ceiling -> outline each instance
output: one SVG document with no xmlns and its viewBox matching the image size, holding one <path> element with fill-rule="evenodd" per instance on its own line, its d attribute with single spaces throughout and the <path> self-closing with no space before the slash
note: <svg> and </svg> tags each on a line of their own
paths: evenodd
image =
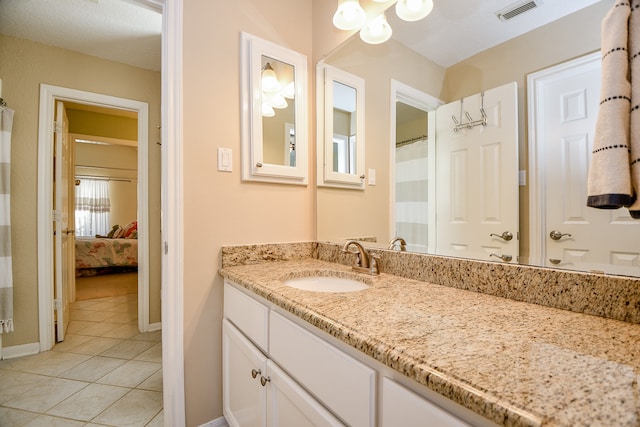
<svg viewBox="0 0 640 427">
<path fill-rule="evenodd" d="M 27 39 L 143 68 L 159 71 L 161 66 L 161 52 L 162 0 L 0 0 L 0 32 L 6 35 Z M 396 17 L 393 7 L 385 14 L 394 31 L 393 38 L 444 67 L 450 66 L 477 53 L 597 2 L 606 0 L 538 0 L 540 6 L 505 23 L 496 18 L 496 12 L 514 3 L 514 0 L 436 0 L 432 14 L 420 21 L 407 23 Z"/>
<path fill-rule="evenodd" d="M 393 5 L 386 13 L 387 19 L 393 30 L 392 38 L 446 68 L 478 53 L 588 6 L 605 0 L 538 0 L 538 7 L 515 17 L 505 23 L 496 16 L 496 12 L 501 11 L 510 5 L 524 3 L 518 0 L 434 0 L 434 9 L 425 19 L 414 22 L 404 22 L 397 17 Z"/>
<path fill-rule="evenodd" d="M 142 68 L 160 71 L 161 61 L 162 0 L 0 0 L 0 33 L 18 38 L 26 39 L 52 46 L 59 47 Z"/>
</svg>

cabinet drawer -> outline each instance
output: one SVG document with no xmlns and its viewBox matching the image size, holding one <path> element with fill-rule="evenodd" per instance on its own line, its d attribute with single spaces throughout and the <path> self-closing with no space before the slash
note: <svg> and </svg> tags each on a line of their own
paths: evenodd
<svg viewBox="0 0 640 427">
<path fill-rule="evenodd" d="M 279 365 L 284 367 L 298 382 L 350 426 L 375 426 L 375 371 L 272 310 L 270 316 L 269 339 L 271 356 Z"/>
<path fill-rule="evenodd" d="M 264 351 L 267 351 L 268 329 L 268 315 L 269 311 L 268 307 L 260 303 L 236 288 L 225 280 L 224 291 L 224 317 L 230 321 L 250 339 L 255 344 Z"/>
<path fill-rule="evenodd" d="M 397 426 L 410 427 L 414 426 L 419 427 L 427 425 L 447 427 L 470 427 L 468 424 L 445 410 L 418 395 L 399 384 L 385 377 L 383 378 L 382 395 L 381 427 L 393 427 Z"/>
</svg>

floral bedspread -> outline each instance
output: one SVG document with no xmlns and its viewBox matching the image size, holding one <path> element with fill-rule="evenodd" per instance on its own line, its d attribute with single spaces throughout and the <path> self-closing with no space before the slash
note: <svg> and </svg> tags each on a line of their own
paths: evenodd
<svg viewBox="0 0 640 427">
<path fill-rule="evenodd" d="M 75 243 L 75 249 L 76 269 L 87 268 L 93 268 L 119 266 L 138 266 L 138 243 L 137 239 L 88 238 L 77 237 Z"/>
</svg>

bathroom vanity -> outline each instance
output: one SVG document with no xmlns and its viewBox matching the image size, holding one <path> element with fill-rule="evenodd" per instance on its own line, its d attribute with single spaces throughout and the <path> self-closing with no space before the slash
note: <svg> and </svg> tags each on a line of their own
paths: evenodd
<svg viewBox="0 0 640 427">
<path fill-rule="evenodd" d="M 352 254 L 341 254 L 338 245 L 311 242 L 286 245 L 260 245 L 224 248 L 221 273 L 225 280 L 225 319 L 223 329 L 224 412 L 230 425 L 251 425 L 250 420 L 268 425 L 350 425 L 354 426 L 467 425 L 559 425 L 637 425 L 640 420 L 637 379 L 640 374 L 640 326 L 634 316 L 640 306 L 639 280 L 601 277 L 589 283 L 590 276 L 571 273 L 572 282 L 560 272 L 516 266 L 379 251 L 381 274 L 375 277 L 351 271 Z M 322 292 L 298 289 L 285 283 L 290 278 L 326 276 L 355 279 L 368 287 L 352 292 Z M 519 299 L 542 287 L 555 296 L 556 304 L 576 304 L 560 309 L 495 295 L 505 291 Z M 601 286 L 612 291 L 609 299 L 620 300 L 620 308 L 609 302 L 599 309 L 618 320 L 574 311 L 598 311 L 588 295 Z M 442 285 L 423 278 L 428 271 L 441 274 Z M 494 283 L 482 282 L 483 268 L 493 271 Z M 468 291 L 443 283 L 456 278 Z M 439 268 L 424 268 L 435 261 Z M 576 281 L 583 277 L 586 287 Z M 568 293 L 570 302 L 561 301 Z M 540 284 L 531 277 L 547 281 Z"/>
</svg>

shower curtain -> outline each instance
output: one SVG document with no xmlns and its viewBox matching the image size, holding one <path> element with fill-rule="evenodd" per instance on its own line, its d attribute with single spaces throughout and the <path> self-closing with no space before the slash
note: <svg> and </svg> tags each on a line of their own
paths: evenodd
<svg viewBox="0 0 640 427">
<path fill-rule="evenodd" d="M 6 107 L 0 106 L 0 334 L 13 331 L 13 289 L 10 222 L 10 175 L 11 135 L 14 111 Z"/>
<path fill-rule="evenodd" d="M 404 238 L 407 243 L 407 250 L 417 252 L 427 252 L 428 238 L 427 179 L 428 175 L 427 140 L 425 139 L 396 148 L 396 231 L 396 235 Z"/>
</svg>

